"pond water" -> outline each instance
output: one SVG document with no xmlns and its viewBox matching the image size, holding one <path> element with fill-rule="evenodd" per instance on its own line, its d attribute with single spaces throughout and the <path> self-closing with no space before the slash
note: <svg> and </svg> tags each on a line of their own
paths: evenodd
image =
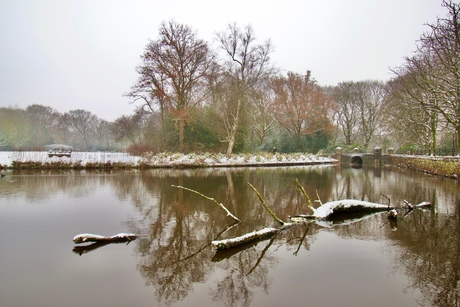
<svg viewBox="0 0 460 307">
<path fill-rule="evenodd" d="M 170 169 L 109 172 L 65 172 L 7 173 L 0 181 L 0 306 L 309 306 L 458 306 L 460 294 L 460 193 L 457 181 L 386 169 L 355 169 L 336 166 L 300 166 L 276 168 L 236 168 L 177 170 Z M 397 223 L 389 223 L 386 213 L 375 214 L 349 223 L 320 224 L 316 223 L 302 224 L 284 231 L 271 238 L 224 252 L 217 252 L 209 245 L 212 240 L 234 237 L 259 229 L 278 226 L 264 209 L 248 182 L 256 188 L 278 217 L 286 221 L 288 215 L 310 213 L 305 198 L 295 187 L 297 178 L 311 199 L 321 198 L 322 202 L 347 198 L 363 200 L 402 207 L 404 199 L 414 203 L 429 201 L 435 205 L 429 210 L 400 211 Z M 128 244 L 88 245 L 80 247 L 72 242 L 74 235 L 82 233 L 113 235 L 120 232 L 130 232 L 142 236 Z M 171 185 L 186 186 L 222 203 L 242 221 L 237 224 L 211 200 Z"/>
</svg>

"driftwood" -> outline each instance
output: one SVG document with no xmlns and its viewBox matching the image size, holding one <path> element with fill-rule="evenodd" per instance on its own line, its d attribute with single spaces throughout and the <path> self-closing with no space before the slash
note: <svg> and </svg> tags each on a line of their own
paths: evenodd
<svg viewBox="0 0 460 307">
<path fill-rule="evenodd" d="M 280 226 L 279 228 L 266 228 L 248 233 L 241 236 L 220 240 L 214 240 L 210 243 L 215 249 L 220 250 L 228 249 L 249 244 L 256 241 L 274 237 L 281 231 L 296 225 L 306 224 L 311 221 L 316 221 L 320 226 L 324 221 L 344 220 L 352 214 L 355 218 L 347 220 L 347 223 L 360 220 L 365 216 L 369 216 L 384 211 L 389 212 L 389 219 L 395 220 L 397 216 L 397 211 L 392 206 L 357 200 L 349 199 L 322 203 L 319 199 L 320 207 L 314 208 L 310 199 L 298 180 L 296 180 L 297 186 L 299 190 L 307 200 L 308 206 L 313 213 L 309 215 L 302 214 L 294 216 L 289 216 L 289 222 L 282 221 L 268 206 L 260 194 L 254 186 L 248 183 L 251 188 L 255 191 L 262 205 L 265 209 Z M 130 242 L 138 237 L 134 234 L 124 233 L 120 233 L 116 235 L 108 237 L 92 234 L 79 234 L 73 238 L 74 243 L 96 242 L 81 248 L 75 248 L 73 251 L 79 254 L 85 253 L 110 243 Z M 237 223 L 241 221 L 227 209 L 223 204 L 218 202 L 213 198 L 204 195 L 196 191 L 180 186 L 174 186 L 197 194 L 215 203 L 221 208 Z M 409 211 L 430 207 L 431 203 L 427 202 L 423 202 L 415 206 L 404 200 Z"/>
<path fill-rule="evenodd" d="M 265 228 L 260 230 L 245 234 L 245 235 L 228 239 L 220 240 L 215 240 L 211 242 L 212 246 L 213 246 L 217 249 L 226 249 L 248 243 L 253 241 L 271 237 L 282 230 L 278 228 Z"/>
<path fill-rule="evenodd" d="M 309 215 L 302 214 L 294 216 L 289 216 L 289 222 L 286 222 L 281 219 L 271 210 L 255 187 L 248 183 L 257 195 L 262 205 L 274 220 L 276 222 L 281 225 L 279 228 L 266 228 L 248 233 L 241 236 L 220 240 L 214 240 L 210 243 L 215 249 L 220 250 L 227 249 L 272 237 L 281 231 L 295 225 L 303 224 L 313 220 L 318 222 L 332 220 L 352 214 L 359 215 L 360 217 L 384 211 L 391 212 L 394 219 L 393 214 L 397 211 L 390 211 L 395 209 L 389 205 L 386 205 L 352 199 L 335 201 L 322 203 L 319 199 L 320 207 L 314 208 L 312 203 L 305 190 L 301 185 L 297 179 L 296 181 L 297 187 L 307 200 L 308 206 L 313 213 Z M 240 220 L 232 214 L 223 204 L 218 202 L 214 199 L 193 190 L 179 186 L 173 186 L 175 187 L 190 191 L 216 203 L 230 216 L 239 223 Z"/>
<path fill-rule="evenodd" d="M 73 238 L 73 242 L 76 244 L 84 243 L 88 242 L 107 243 L 116 243 L 129 242 L 135 240 L 137 237 L 137 235 L 128 233 L 121 233 L 108 237 L 94 234 L 84 233 L 86 234 L 81 234 L 77 235 Z"/>
<path fill-rule="evenodd" d="M 350 199 L 333 201 L 322 204 L 319 208 L 315 208 L 311 207 L 313 214 L 311 215 L 300 214 L 290 218 L 290 220 L 298 222 L 304 219 L 305 221 L 314 219 L 317 220 L 327 220 L 333 219 L 337 217 L 342 217 L 346 214 L 357 213 L 367 214 L 372 213 L 386 211 L 393 209 L 391 206 L 375 203 Z"/>
</svg>

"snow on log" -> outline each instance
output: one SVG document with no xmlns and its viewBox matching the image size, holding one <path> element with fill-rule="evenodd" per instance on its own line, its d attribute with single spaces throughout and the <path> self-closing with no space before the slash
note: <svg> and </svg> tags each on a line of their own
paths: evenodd
<svg viewBox="0 0 460 307">
<path fill-rule="evenodd" d="M 88 242 L 100 242 L 115 243 L 128 242 L 136 239 L 138 237 L 134 234 L 126 233 L 120 233 L 113 236 L 108 237 L 99 235 L 86 233 L 87 234 L 82 234 L 76 235 L 73 239 L 73 243 L 78 244 Z"/>
<path fill-rule="evenodd" d="M 215 240 L 210 243 L 218 250 L 223 249 L 227 249 L 236 246 L 244 244 L 252 241 L 270 236 L 277 233 L 282 229 L 276 228 L 264 228 L 264 229 L 245 234 L 241 236 L 228 239 L 220 240 Z"/>
<path fill-rule="evenodd" d="M 325 219 L 333 217 L 335 215 L 347 213 L 360 212 L 360 213 L 371 212 L 386 211 L 392 208 L 386 205 L 364 201 L 355 200 L 349 199 L 343 200 L 333 201 L 325 203 L 321 206 L 315 210 L 314 216 L 318 219 Z"/>
</svg>

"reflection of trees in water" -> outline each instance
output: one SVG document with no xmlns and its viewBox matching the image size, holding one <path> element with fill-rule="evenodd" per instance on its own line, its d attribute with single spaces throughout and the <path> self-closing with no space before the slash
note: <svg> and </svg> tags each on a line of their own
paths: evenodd
<svg viewBox="0 0 460 307">
<path fill-rule="evenodd" d="M 424 301 L 418 302 L 422 306 L 457 306 L 460 302 L 460 216 L 458 211 L 460 200 L 457 183 L 415 173 L 409 173 L 383 172 L 384 185 L 378 182 L 382 179 L 371 176 L 364 168 L 362 173 L 347 169 L 339 174 L 335 192 L 339 198 L 341 194 L 353 197 L 359 196 L 360 191 L 366 191 L 373 190 L 373 196 L 367 193 L 363 193 L 364 197 L 371 201 L 381 202 L 379 194 L 388 195 L 391 199 L 391 204 L 395 206 L 402 206 L 402 200 L 406 199 L 414 203 L 425 201 L 430 201 L 435 204 L 431 211 L 416 210 L 402 219 L 404 211 L 400 212 L 396 231 L 391 231 L 387 225 L 383 226 L 385 222 L 385 216 L 378 216 L 372 217 L 376 222 L 357 223 L 343 228 L 337 228 L 336 232 L 343 236 L 376 237 L 388 236 L 398 241 L 402 248 L 395 256 L 395 265 L 394 270 L 402 270 L 413 280 L 410 288 L 419 289 L 424 297 Z M 357 180 L 360 176 L 364 180 Z M 395 250 L 392 246 L 391 251 Z"/>
<path fill-rule="evenodd" d="M 254 294 L 258 289 L 268 292 L 269 285 L 268 271 L 279 262 L 272 250 L 274 244 L 287 244 L 292 247 L 293 253 L 298 253 L 300 248 L 309 248 L 309 239 L 306 234 L 313 230 L 302 227 L 284 232 L 273 238 L 223 256 L 215 252 L 210 246 L 211 240 L 239 235 L 275 224 L 272 219 L 261 206 L 257 197 L 247 184 L 249 181 L 260 189 L 267 200 L 280 200 L 270 204 L 275 211 L 288 215 L 298 207 L 298 202 L 306 200 L 292 196 L 299 193 L 292 188 L 287 186 L 276 176 L 266 176 L 274 171 L 251 172 L 227 169 L 214 172 L 184 172 L 175 170 L 155 171 L 148 171 L 128 182 L 118 183 L 119 188 L 123 187 L 125 191 L 119 193 L 134 200 L 133 204 L 143 215 L 142 221 L 128 221 L 132 232 L 150 235 L 148 239 L 139 239 L 137 243 L 137 251 L 139 258 L 138 269 L 148 285 L 155 286 L 155 296 L 167 305 L 186 298 L 193 289 L 194 284 L 206 281 L 212 276 L 218 275 L 215 288 L 209 289 L 213 300 L 225 305 L 249 305 Z M 224 203 L 229 210 L 244 221 L 222 233 L 233 221 L 217 206 L 208 200 L 189 192 L 171 186 L 178 185 L 193 189 Z M 321 184 L 321 170 L 315 174 L 307 174 L 305 181 L 315 178 L 315 184 Z M 298 177 L 303 174 L 286 172 L 281 175 L 288 181 Z M 312 191 L 318 188 L 305 185 Z"/>
<path fill-rule="evenodd" d="M 110 180 L 107 179 L 108 174 L 104 172 L 100 173 L 96 171 L 95 172 L 89 171 L 27 171 L 21 172 L 15 171 L 13 174 L 8 176 L 7 179 L 0 182 L 0 186 L 4 194 L 19 194 L 23 193 L 27 199 L 39 199 L 44 200 L 53 197 L 58 193 L 64 192 L 74 198 L 84 197 L 89 195 L 99 187 L 107 185 Z"/>
<path fill-rule="evenodd" d="M 282 218 L 308 211 L 305 199 L 295 188 L 294 179 L 298 178 L 312 199 L 316 197 L 316 190 L 323 201 L 347 198 L 357 198 L 376 202 L 387 203 L 381 194 L 390 196 L 392 205 L 400 205 L 403 198 L 415 203 L 425 200 L 437 203 L 433 212 L 415 211 L 404 219 L 399 218 L 397 231 L 393 233 L 385 223 L 385 217 L 379 214 L 366 222 L 333 229 L 341 236 L 368 238 L 375 237 L 389 237 L 398 242 L 401 248 L 395 257 L 395 270 L 403 270 L 411 279 L 413 289 L 420 289 L 426 300 L 419 305 L 442 306 L 453 306 L 459 304 L 460 256 L 460 222 L 459 217 L 460 199 L 457 182 L 409 173 L 382 172 L 376 175 L 374 170 L 338 168 L 335 173 L 326 168 L 297 167 L 276 169 L 262 168 L 249 171 L 242 169 L 122 171 L 109 173 L 99 172 L 37 172 L 34 176 L 17 174 L 0 182 L 4 194 L 22 194 L 31 199 L 46 199 L 63 191 L 74 197 L 88 196 L 96 189 L 112 184 L 119 198 L 130 202 L 140 214 L 126 223 L 133 233 L 149 235 L 135 241 L 137 254 L 139 258 L 138 269 L 148 285 L 155 286 L 155 297 L 169 305 L 188 296 L 196 283 L 201 283 L 211 278 L 216 278 L 215 286 L 210 289 L 210 294 L 214 300 L 223 305 L 249 305 L 256 291 L 269 291 L 271 282 L 268 273 L 279 261 L 275 252 L 281 244 L 296 255 L 308 249 L 317 231 L 316 225 L 310 228 L 300 227 L 281 233 L 271 241 L 267 240 L 223 256 L 214 252 L 208 244 L 214 239 L 231 237 L 269 226 L 276 226 L 270 216 L 263 210 L 257 197 L 246 183 L 251 182 L 261 193 L 271 208 Z M 244 221 L 222 234 L 233 221 L 216 205 L 192 193 L 171 187 L 171 185 L 180 185 L 199 191 L 224 203 L 230 211 Z"/>
<path fill-rule="evenodd" d="M 389 172 L 384 172 L 376 176 L 373 170 L 339 170 L 335 173 L 325 169 L 293 168 L 284 170 L 260 169 L 250 171 L 227 169 L 213 172 L 166 170 L 142 172 L 135 176 L 117 177 L 117 190 L 120 197 L 131 199 L 133 204 L 143 216 L 142 220 L 129 222 L 129 227 L 136 233 L 149 234 L 149 238 L 138 240 L 137 252 L 140 259 L 138 269 L 148 285 L 154 286 L 156 298 L 169 305 L 188 296 L 196 283 L 200 283 L 212 278 L 217 279 L 210 291 L 213 300 L 222 305 L 250 305 L 255 293 L 262 291 L 268 292 L 271 284 L 268 272 L 280 261 L 275 252 L 282 244 L 295 255 L 308 249 L 317 231 L 316 225 L 310 228 L 300 227 L 281 233 L 275 238 L 224 255 L 214 252 L 209 245 L 212 240 L 235 236 L 268 226 L 276 226 L 270 216 L 263 210 L 257 197 L 248 187 L 247 182 L 251 182 L 259 191 L 272 209 L 283 219 L 290 215 L 308 211 L 304 197 L 295 188 L 294 179 L 298 178 L 312 199 L 316 197 L 316 190 L 323 201 L 347 198 L 363 199 L 375 202 L 388 203 L 381 193 L 391 198 L 391 205 L 397 205 L 406 198 L 415 203 L 425 200 L 431 201 L 443 198 L 443 203 L 437 202 L 439 211 L 450 211 L 457 206 L 448 202 L 458 199 L 454 192 L 447 200 L 442 190 L 449 190 L 449 186 L 435 184 L 416 175 L 403 176 Z M 440 215 L 435 216 L 417 211 L 398 223 L 397 231 L 393 232 L 384 215 L 376 215 L 366 221 L 333 229 L 338 235 L 363 238 L 392 237 L 406 250 L 395 261 L 413 280 L 413 288 L 420 288 L 429 304 L 439 306 L 449 306 L 458 300 L 457 291 L 460 245 L 458 235 L 458 221 Z M 220 235 L 233 221 L 216 205 L 192 193 L 170 187 L 177 184 L 193 189 L 224 203 L 229 210 L 244 221 Z"/>
<path fill-rule="evenodd" d="M 420 289 L 424 297 L 423 301 L 418 303 L 422 306 L 458 306 L 460 302 L 459 284 L 460 278 L 460 236 L 460 220 L 459 215 L 436 214 L 434 210 L 430 212 L 415 211 L 400 224 L 398 231 L 394 233 L 394 239 L 398 241 L 403 250 L 396 255 L 394 270 L 403 270 L 412 280 L 411 288 Z"/>
</svg>

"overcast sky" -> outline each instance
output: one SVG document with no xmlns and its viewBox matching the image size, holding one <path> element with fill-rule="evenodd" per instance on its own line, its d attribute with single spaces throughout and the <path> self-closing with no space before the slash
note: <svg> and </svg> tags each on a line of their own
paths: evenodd
<svg viewBox="0 0 460 307">
<path fill-rule="evenodd" d="M 224 30 L 228 24 L 236 22 L 241 27 L 251 23 L 257 39 L 262 42 L 270 38 L 275 48 L 272 57 L 273 63 L 284 72 L 291 71 L 302 73 L 311 69 L 313 77 L 322 85 L 333 85 L 343 81 L 356 81 L 374 79 L 385 81 L 392 77 L 389 68 L 402 65 L 404 56 L 411 55 L 421 34 L 429 28 L 423 24 L 435 22 L 437 17 L 445 17 L 448 11 L 441 6 L 441 0 L 233 0 L 227 1 L 209 0 L 0 0 L 0 106 L 17 106 L 23 108 L 32 104 L 51 106 L 61 113 L 77 109 L 85 109 L 110 122 L 122 115 L 131 115 L 135 107 L 123 95 L 137 79 L 135 68 L 140 62 L 140 57 L 149 39 L 156 40 L 161 22 L 171 20 L 191 26 L 201 38 L 216 46 L 215 33 Z"/>
</svg>

